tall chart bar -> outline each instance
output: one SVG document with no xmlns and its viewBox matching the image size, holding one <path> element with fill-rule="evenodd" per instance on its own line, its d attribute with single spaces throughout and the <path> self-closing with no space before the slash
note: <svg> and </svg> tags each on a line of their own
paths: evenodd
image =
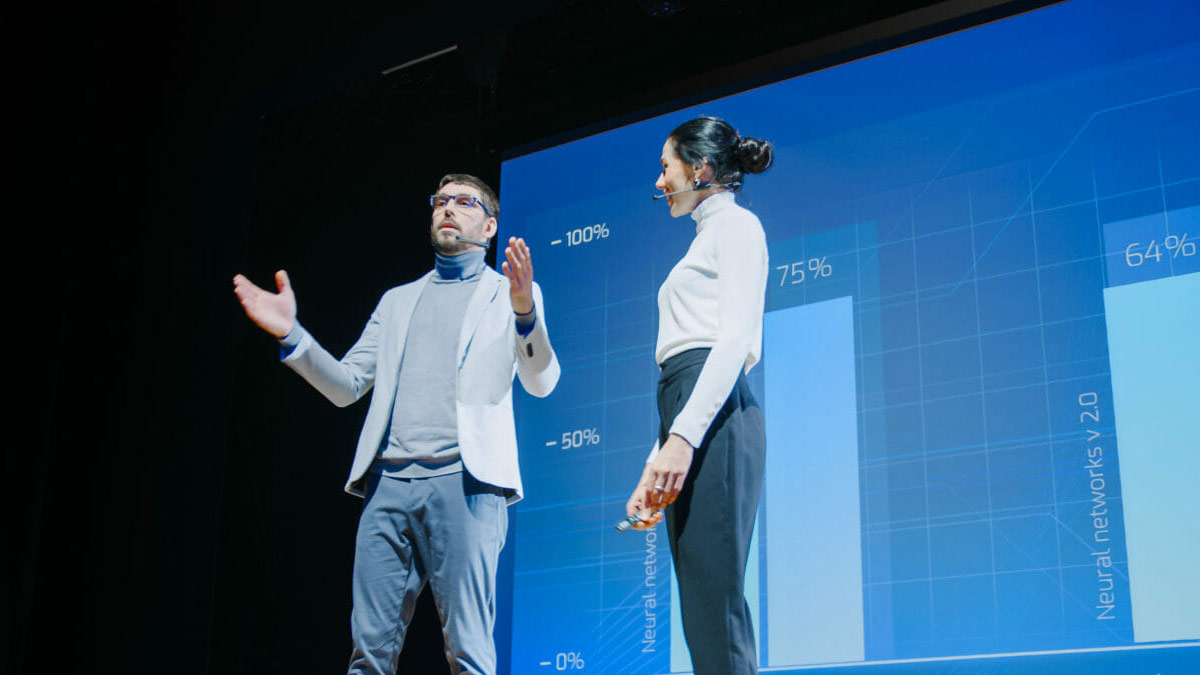
<svg viewBox="0 0 1200 675">
<path fill-rule="evenodd" d="M 862 661 L 865 657 L 859 466 L 852 297 L 845 297 L 768 312 L 764 320 L 764 377 L 767 444 L 766 481 L 766 576 L 769 586 L 767 619 L 768 666 L 783 666 Z"/>
<path fill-rule="evenodd" d="M 1200 639 L 1200 584 L 1196 580 L 1196 561 L 1200 556 L 1200 500 L 1196 499 L 1196 481 L 1200 474 L 1200 439 L 1196 424 L 1196 405 L 1200 396 L 1200 272 L 1109 288 L 1104 291 L 1128 557 L 1134 638 L 1136 642 Z"/>
</svg>

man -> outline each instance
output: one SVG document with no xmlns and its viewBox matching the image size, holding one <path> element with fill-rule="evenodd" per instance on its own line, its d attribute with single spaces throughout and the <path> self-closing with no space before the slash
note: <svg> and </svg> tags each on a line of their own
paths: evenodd
<svg viewBox="0 0 1200 675">
<path fill-rule="evenodd" d="M 234 277 L 235 292 L 251 320 L 281 341 L 284 362 L 339 407 L 353 403 L 375 386 L 345 490 L 366 498 L 357 534 L 353 581 L 351 673 L 393 673 L 420 588 L 429 580 L 439 609 L 451 671 L 491 675 L 497 666 L 493 638 L 496 566 L 507 528 L 506 504 L 521 497 L 512 401 L 513 370 L 529 393 L 543 398 L 556 386 L 560 369 L 548 337 L 528 247 L 522 239 L 509 238 L 502 275 L 484 265 L 485 248 L 497 229 L 498 203 L 494 192 L 481 180 L 463 173 L 444 176 L 431 200 L 435 269 L 417 280 L 385 292 L 356 344 L 337 361 L 296 321 L 296 300 L 285 271 L 276 272 L 278 294 L 262 290 L 241 275 Z"/>
</svg>

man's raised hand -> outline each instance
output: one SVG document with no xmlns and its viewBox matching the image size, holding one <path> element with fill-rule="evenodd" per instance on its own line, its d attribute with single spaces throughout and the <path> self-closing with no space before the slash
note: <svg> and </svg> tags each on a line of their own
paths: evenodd
<svg viewBox="0 0 1200 675">
<path fill-rule="evenodd" d="M 506 260 L 502 265 L 502 269 L 510 283 L 510 295 L 514 311 L 519 314 L 527 314 L 535 309 L 532 295 L 533 271 L 530 251 L 523 238 L 510 237 L 508 245 L 505 249 Z"/>
<path fill-rule="evenodd" d="M 247 316 L 262 329 L 277 338 L 282 338 L 288 335 L 294 326 L 297 309 L 295 297 L 287 273 L 283 270 L 278 270 L 275 275 L 278 293 L 272 293 L 261 288 L 254 284 L 241 274 L 236 275 L 233 280 L 235 293 L 240 301 Z"/>
</svg>

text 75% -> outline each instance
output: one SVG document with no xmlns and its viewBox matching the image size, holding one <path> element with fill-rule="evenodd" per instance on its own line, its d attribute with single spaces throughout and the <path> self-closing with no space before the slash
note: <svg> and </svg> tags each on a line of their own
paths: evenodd
<svg viewBox="0 0 1200 675">
<path fill-rule="evenodd" d="M 817 279 L 815 278 L 829 277 L 832 273 L 832 265 L 826 262 L 826 257 L 795 261 L 789 264 L 775 266 L 776 270 L 782 271 L 780 286 L 788 284 L 801 284 L 808 278 Z"/>
</svg>

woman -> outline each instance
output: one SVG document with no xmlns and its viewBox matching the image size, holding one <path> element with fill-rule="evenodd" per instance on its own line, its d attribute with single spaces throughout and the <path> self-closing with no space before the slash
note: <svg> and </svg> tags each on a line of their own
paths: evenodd
<svg viewBox="0 0 1200 675">
<path fill-rule="evenodd" d="M 665 515 L 679 589 L 683 627 L 696 674 L 757 673 L 756 647 L 750 612 L 743 596 L 745 566 L 763 478 L 765 431 L 762 413 L 750 392 L 744 374 L 760 359 L 763 309 L 768 263 L 765 235 L 757 216 L 735 203 L 734 195 L 746 173 L 760 173 L 772 165 L 773 149 L 769 142 L 740 136 L 726 121 L 704 116 L 682 124 L 671 133 L 662 149 L 662 171 L 655 185 L 667 199 L 672 218 L 690 214 L 696 222 L 696 234 L 685 256 L 672 270 L 658 293 L 659 329 L 655 358 L 662 369 L 657 393 L 661 423 L 657 444 L 627 505 L 627 515 L 639 515 L 638 530 L 656 525 Z"/>
</svg>

